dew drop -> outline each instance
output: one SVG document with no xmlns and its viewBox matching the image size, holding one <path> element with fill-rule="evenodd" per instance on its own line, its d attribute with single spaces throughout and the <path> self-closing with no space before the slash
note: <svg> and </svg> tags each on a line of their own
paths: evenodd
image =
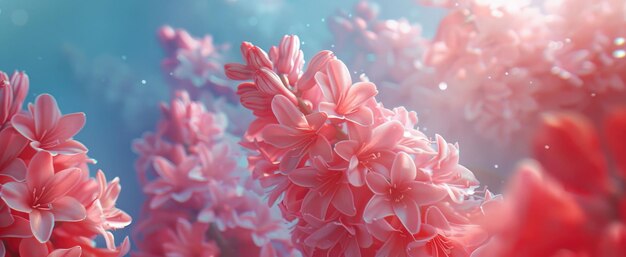
<svg viewBox="0 0 626 257">
<path fill-rule="evenodd" d="M 127 60 L 127 56 L 123 55 L 121 57 L 122 60 Z"/>
<path fill-rule="evenodd" d="M 544 147 L 546 150 L 551 148 L 550 147 L 549 145 L 545 145 Z"/>
<path fill-rule="evenodd" d="M 566 38 L 565 41 L 567 43 L 571 43 L 572 40 L 570 38 Z"/>
<path fill-rule="evenodd" d="M 626 57 L 626 50 L 620 49 L 619 50 L 615 50 L 613 53 L 613 57 L 616 58 L 622 58 Z"/>
<path fill-rule="evenodd" d="M 441 82 L 438 84 L 438 88 L 443 91 L 447 89 L 448 87 L 447 83 L 443 82 Z"/>
<path fill-rule="evenodd" d="M 498 169 L 500 167 L 498 166 L 500 165 L 496 164 L 495 163 L 494 168 Z"/>
<path fill-rule="evenodd" d="M 145 80 L 141 80 L 141 84 L 145 85 L 146 83 L 147 85 L 147 81 L 144 79 Z"/>
<path fill-rule="evenodd" d="M 321 18 L 321 22 L 325 22 L 325 18 Z"/>
<path fill-rule="evenodd" d="M 615 38 L 614 43 L 615 45 L 620 46 L 625 44 L 626 43 L 626 39 L 622 37 L 617 37 L 619 38 Z"/>
<path fill-rule="evenodd" d="M 591 93 L 591 95 L 590 93 L 591 97 L 595 97 L 596 95 L 596 93 Z"/>
<path fill-rule="evenodd" d="M 310 27 L 310 24 L 308 23 L 304 26 L 309 27 Z"/>
<path fill-rule="evenodd" d="M 331 48 L 335 48 L 335 45 L 333 44 L 331 44 Z"/>
</svg>

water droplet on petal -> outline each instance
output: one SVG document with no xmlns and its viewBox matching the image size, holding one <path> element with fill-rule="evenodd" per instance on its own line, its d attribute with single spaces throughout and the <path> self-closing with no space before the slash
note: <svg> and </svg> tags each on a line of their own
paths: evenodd
<svg viewBox="0 0 626 257">
<path fill-rule="evenodd" d="M 325 18 L 321 18 L 321 22 L 325 22 Z"/>
<path fill-rule="evenodd" d="M 443 91 L 447 89 L 448 87 L 447 83 L 443 82 L 441 82 L 440 84 L 439 82 L 438 88 Z"/>
<path fill-rule="evenodd" d="M 591 95 L 590 93 L 591 97 L 595 97 L 596 95 L 596 93 L 591 93 Z"/>
<path fill-rule="evenodd" d="M 499 168 L 499 166 L 500 165 L 496 164 L 495 163 L 494 168 L 498 169 L 496 168 Z"/>
<path fill-rule="evenodd" d="M 146 83 L 147 85 L 147 81 L 144 79 L 145 80 L 141 80 L 141 84 L 145 85 Z"/>
<path fill-rule="evenodd" d="M 550 149 L 550 146 L 549 145 L 545 145 L 544 148 L 546 149 Z"/>
<path fill-rule="evenodd" d="M 619 38 L 615 38 L 614 43 L 615 45 L 620 46 L 625 44 L 626 43 L 626 39 L 622 37 L 617 37 Z"/>
<path fill-rule="evenodd" d="M 616 58 L 622 58 L 626 57 L 626 50 L 620 49 L 619 50 L 615 50 L 613 53 L 613 57 Z"/>
</svg>

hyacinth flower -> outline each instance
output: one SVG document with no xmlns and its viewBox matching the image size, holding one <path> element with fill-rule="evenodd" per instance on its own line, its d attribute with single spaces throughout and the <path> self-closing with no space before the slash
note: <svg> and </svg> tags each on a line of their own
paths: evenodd
<svg viewBox="0 0 626 257">
<path fill-rule="evenodd" d="M 239 117 L 230 120 L 231 124 L 228 128 L 229 132 L 238 135 L 242 135 L 252 118 L 251 115 L 244 116 L 233 85 L 224 77 L 224 61 L 228 55 L 229 45 L 225 44 L 219 45 L 215 44 L 211 35 L 206 35 L 201 38 L 195 38 L 183 29 L 175 29 L 168 26 L 164 26 L 158 30 L 158 36 L 166 56 L 162 62 L 162 67 L 173 94 L 179 90 L 186 90 L 193 99 L 202 101 L 208 109 L 217 113 L 222 113 L 230 117 Z M 212 123 L 209 121 L 202 121 L 199 123 Z"/>
<path fill-rule="evenodd" d="M 398 91 L 398 87 L 409 75 L 423 70 L 423 55 L 428 46 L 427 41 L 422 34 L 422 27 L 418 24 L 413 24 L 405 19 L 392 19 L 384 20 L 379 17 L 379 6 L 374 3 L 366 1 L 358 1 L 350 13 L 339 12 L 328 19 L 329 28 L 334 38 L 333 43 L 334 47 L 339 54 L 349 56 L 346 60 L 349 67 L 353 70 L 365 73 L 373 82 L 393 85 L 381 91 L 386 100 L 393 101 L 403 94 Z M 384 92 L 388 90 L 392 92 Z"/>
<path fill-rule="evenodd" d="M 534 127 L 539 123 L 538 114 L 553 110 L 575 110 L 591 115 L 606 111 L 612 104 L 621 103 L 626 92 L 624 72 L 625 65 L 624 14 L 624 1 L 566 1 L 556 0 L 533 4 L 532 1 L 419 1 L 425 4 L 448 8 L 449 12 L 439 25 L 435 36 L 429 43 L 423 59 L 427 72 L 422 72 L 406 79 L 402 88 L 412 88 L 414 99 L 427 99 L 421 103 L 430 109 L 428 115 L 421 115 L 432 126 L 463 136 L 470 135 L 465 129 L 454 131 L 455 127 L 467 127 L 459 124 L 453 126 L 429 119 L 429 116 L 456 115 L 452 120 L 465 121 L 482 138 L 501 138 L 496 142 L 526 141 L 517 139 L 529 138 Z M 454 97 L 456 101 L 448 101 L 449 97 Z"/>
<path fill-rule="evenodd" d="M 485 197 L 473 194 L 478 183 L 471 172 L 458 163 L 458 151 L 450 153 L 449 144 L 444 140 L 432 141 L 416 128 L 416 114 L 403 108 L 387 109 L 375 99 L 378 90 L 373 82 L 353 82 L 345 64 L 328 51 L 318 53 L 307 68 L 299 59 L 301 50 L 295 45 L 299 40 L 297 36 L 287 35 L 273 49 L 289 49 L 290 53 L 276 57 L 247 42 L 242 43 L 243 64 L 227 64 L 225 70 L 228 77 L 235 80 L 249 80 L 240 84 L 239 92 L 243 104 L 255 101 L 256 105 L 243 105 L 257 115 L 240 143 L 251 151 L 248 167 L 265 188 L 271 204 L 276 203 L 285 219 L 296 223 L 291 235 L 291 242 L 306 256 L 440 256 L 444 254 L 452 256 L 468 256 L 485 238 L 485 232 L 473 223 L 471 217 L 480 217 L 480 208 Z M 284 68 L 286 61 L 280 58 L 287 58 L 294 67 Z"/>
<path fill-rule="evenodd" d="M 598 130 L 589 119 L 575 113 L 558 113 L 545 116 L 533 142 L 536 161 L 523 164 L 511 180 L 503 201 L 495 208 L 491 208 L 485 218 L 494 235 L 487 244 L 478 249 L 474 256 L 622 256 L 626 250 L 624 242 L 626 238 L 624 207 L 626 202 L 623 189 L 625 152 L 623 144 L 626 134 L 626 108 L 620 107 L 614 109 L 605 115 L 602 130 Z"/>
<path fill-rule="evenodd" d="M 181 29 L 177 29 L 167 26 L 162 26 L 158 32 L 158 36 L 167 57 L 162 62 L 162 66 L 167 78 L 170 80 L 174 90 L 187 90 L 192 95 L 204 93 L 210 93 L 215 97 L 220 96 L 224 96 L 230 101 L 236 101 L 234 92 L 223 76 L 223 60 L 229 45 L 217 45 L 213 42 L 213 38 L 209 35 L 199 38 L 192 37 L 187 31 Z"/>
<path fill-rule="evenodd" d="M 137 172 L 147 198 L 143 208 L 141 221 L 133 232 L 138 249 L 130 255 L 139 257 L 174 256 L 258 256 L 262 257 L 279 256 L 293 256 L 295 251 L 288 239 L 288 224 L 280 218 L 279 209 L 267 207 L 263 200 L 260 186 L 241 165 L 244 161 L 234 137 L 226 129 L 227 121 L 224 114 L 211 112 L 200 102 L 192 101 L 187 91 L 177 91 L 168 105 L 162 104 L 163 117 L 159 122 L 155 132 L 146 133 L 143 138 L 135 140 L 133 147 L 139 157 L 136 163 Z"/>
<path fill-rule="evenodd" d="M 0 131 L 0 144 L 5 148 L 0 160 L 0 256 L 49 256 L 53 257 L 66 256 L 107 256 L 114 257 L 126 255 L 130 248 L 128 237 L 117 247 L 111 230 L 124 228 L 130 224 L 132 218 L 115 206 L 121 187 L 117 178 L 107 183 L 103 172 L 99 171 L 96 178 L 89 177 L 89 165 L 95 162 L 86 155 L 87 147 L 72 138 L 81 130 L 85 122 L 84 112 L 62 115 L 53 96 L 44 94 L 37 97 L 34 104 L 30 104 L 28 111 L 21 110 L 21 104 L 28 90 L 28 77 L 22 72 L 16 72 L 10 81 L 3 80 L 3 97 L 0 113 L 4 114 L 5 122 Z M 98 248 L 95 241 L 100 235 L 106 243 L 106 248 Z M 7 78 L 6 74 L 0 73 L 0 78 Z"/>
</svg>

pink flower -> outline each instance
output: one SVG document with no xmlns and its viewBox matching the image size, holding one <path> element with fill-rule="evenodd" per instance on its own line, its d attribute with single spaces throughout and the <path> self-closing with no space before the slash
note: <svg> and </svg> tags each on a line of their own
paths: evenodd
<svg viewBox="0 0 626 257">
<path fill-rule="evenodd" d="M 335 208 L 342 213 L 348 216 L 352 216 L 356 215 L 356 208 L 354 200 L 354 196 L 343 167 L 330 167 L 322 158 L 318 157 L 313 160 L 313 167 L 305 167 L 293 170 L 288 174 L 289 178 L 294 184 L 311 189 L 306 195 L 303 200 L 301 211 L 305 214 L 309 214 L 316 218 L 323 219 L 326 215 L 328 209 L 331 204 Z"/>
<path fill-rule="evenodd" d="M 131 224 L 132 218 L 126 213 L 115 206 L 117 200 L 119 196 L 121 189 L 119 182 L 119 178 L 115 177 L 112 181 L 107 182 L 104 172 L 99 169 L 96 176 L 99 191 L 98 194 L 97 199 L 87 210 L 88 215 L 87 219 L 92 222 L 96 230 L 104 236 L 109 250 L 116 250 L 113 234 L 109 230 L 121 229 Z"/>
<path fill-rule="evenodd" d="M 371 100 L 378 92 L 374 84 L 367 82 L 358 82 L 353 84 L 348 70 L 344 63 L 339 60 L 330 60 L 327 65 L 326 74 L 322 73 L 317 73 L 315 77 L 317 82 L 320 86 L 326 99 L 319 104 L 319 110 L 328 114 L 329 118 L 334 119 L 344 119 L 362 125 L 371 125 L 373 121 L 373 114 L 371 110 L 363 104 Z"/>
<path fill-rule="evenodd" d="M 301 224 L 296 229 L 307 233 L 303 241 L 307 245 L 316 250 L 314 254 L 309 253 L 309 256 L 368 256 L 366 252 L 362 250 L 370 247 L 374 242 L 372 236 L 369 232 L 364 224 L 351 222 L 346 220 L 338 219 L 320 219 L 304 213 Z"/>
<path fill-rule="evenodd" d="M 168 242 L 164 242 L 163 247 L 167 253 L 165 256 L 170 257 L 216 257 L 220 255 L 220 251 L 215 242 L 210 242 L 206 240 L 207 230 L 209 229 L 207 224 L 200 223 L 190 224 L 187 220 L 179 219 L 176 225 L 175 231 L 168 231 L 170 237 Z"/>
<path fill-rule="evenodd" d="M 5 128 L 0 131 L 0 149 L 5 149 L 0 155 L 0 184 L 4 180 L 20 181 L 25 179 L 26 169 L 26 165 L 23 160 L 17 157 L 24 149 L 28 143 L 28 139 L 25 138 L 12 128 Z"/>
<path fill-rule="evenodd" d="M 78 257 L 82 256 L 82 250 L 80 246 L 75 246 L 71 248 L 67 249 L 57 249 L 49 252 L 47 245 L 39 242 L 36 240 L 30 238 L 28 239 L 24 239 L 20 242 L 19 249 L 20 256 L 27 257 L 41 257 L 45 256 L 50 257 Z"/>
<path fill-rule="evenodd" d="M 322 156 L 325 160 L 330 160 L 332 156 L 332 151 L 328 141 L 320 132 L 327 118 L 326 114 L 322 113 L 313 113 L 306 116 L 299 110 L 285 97 L 281 95 L 276 95 L 272 102 L 272 109 L 279 123 L 267 125 L 263 131 L 263 137 L 266 142 L 279 148 L 285 149 L 289 149 L 288 154 L 281 161 L 281 166 L 286 170 L 293 169 L 301 160 L 304 155 L 310 150 L 313 156 L 318 155 Z"/>
<path fill-rule="evenodd" d="M 2 105 L 0 109 L 0 121 L 1 127 L 4 127 L 6 123 L 10 121 L 12 117 L 20 111 L 22 107 L 22 104 L 26 98 L 29 87 L 29 80 L 27 75 L 23 72 L 16 72 L 11 76 L 10 80 L 6 73 L 0 71 L 0 100 L 2 101 Z"/>
<path fill-rule="evenodd" d="M 228 45 L 218 45 L 214 44 L 213 39 L 209 34 L 201 38 L 196 38 L 192 36 L 185 30 L 164 26 L 159 31 L 159 37 L 167 56 L 162 62 L 162 66 L 167 78 L 175 89 L 182 89 L 189 90 L 196 100 L 198 95 L 208 93 L 214 97 L 223 96 L 230 101 L 234 101 L 235 97 L 234 91 L 224 78 L 223 65 L 224 54 L 229 47 Z"/>
<path fill-rule="evenodd" d="M 281 41 L 278 47 L 275 46 L 271 48 L 269 54 L 270 58 L 274 64 L 278 73 L 285 74 L 289 82 L 293 85 L 299 78 L 302 73 L 302 69 L 304 64 L 304 57 L 303 53 L 300 49 L 300 41 L 297 35 L 285 35 Z"/>
<path fill-rule="evenodd" d="M 29 113 L 23 113 L 17 114 L 12 118 L 12 123 L 16 130 L 31 141 L 30 146 L 38 151 L 46 151 L 54 155 L 60 154 L 67 155 L 78 154 L 87 152 L 87 148 L 79 142 L 71 138 L 82 129 L 85 123 L 85 117 L 84 113 L 75 113 L 62 115 L 54 98 L 47 94 L 43 94 L 37 97 L 35 104 L 29 104 Z"/>
<path fill-rule="evenodd" d="M 55 221 L 64 221 L 73 222 L 85 219 L 86 215 L 85 208 L 75 199 L 66 195 L 79 181 L 81 177 L 81 173 L 79 169 L 68 169 L 57 172 L 52 168 L 52 156 L 46 152 L 39 152 L 34 156 L 29 165 L 26 175 L 26 182 L 10 182 L 3 185 L 0 193 L 3 200 L 13 209 L 21 212 L 28 213 L 32 232 L 36 239 L 42 243 L 48 241 L 53 230 Z"/>
<path fill-rule="evenodd" d="M 162 157 L 156 157 L 154 160 L 154 168 L 159 176 L 157 179 L 147 184 L 143 191 L 154 196 L 150 202 L 150 208 L 157 208 L 164 204 L 171 199 L 179 203 L 183 203 L 191 199 L 195 192 L 206 190 L 200 182 L 204 180 L 200 172 L 201 168 L 198 164 L 198 160 L 193 157 L 189 157 L 179 164 L 175 164 Z"/>
<path fill-rule="evenodd" d="M 398 153 L 393 162 L 389 177 L 386 177 L 380 173 L 372 172 L 368 173 L 366 179 L 368 186 L 375 194 L 365 207 L 363 220 L 366 222 L 370 222 L 390 216 L 395 215 L 402 223 L 405 228 L 413 234 L 417 233 L 420 229 L 422 221 L 421 222 L 420 206 L 436 203 L 444 198 L 446 194 L 445 190 L 434 185 L 419 181 L 415 181 L 417 174 L 417 169 L 414 162 L 408 154 L 402 153 Z"/>
<path fill-rule="evenodd" d="M 380 125 L 372 129 L 371 127 L 362 127 L 358 125 L 347 125 L 351 131 L 349 140 L 340 141 L 335 146 L 336 153 L 343 159 L 349 162 L 349 166 L 347 170 L 348 179 L 353 186 L 361 186 L 365 184 L 365 179 L 368 171 L 374 171 L 384 174 L 388 172 L 387 169 L 393 161 L 395 154 L 394 150 L 399 140 L 404 136 L 404 127 L 398 122 L 391 121 Z"/>
<path fill-rule="evenodd" d="M 193 145 L 200 141 L 207 142 L 212 142 L 221 137 L 225 129 L 225 118 L 207 111 L 205 106 L 197 102 L 191 101 L 189 94 L 185 91 L 175 91 L 175 97 L 171 101 L 170 106 L 162 105 L 162 111 L 166 119 L 160 125 L 168 136 L 174 140 L 183 142 L 188 145 Z"/>
</svg>

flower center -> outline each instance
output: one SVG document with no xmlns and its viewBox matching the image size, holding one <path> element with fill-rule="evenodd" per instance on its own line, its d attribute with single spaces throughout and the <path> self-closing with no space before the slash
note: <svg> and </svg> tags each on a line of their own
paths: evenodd
<svg viewBox="0 0 626 257">
<path fill-rule="evenodd" d="M 397 184 L 393 184 L 389 189 L 389 193 L 390 197 L 393 201 L 397 203 L 403 200 L 405 196 L 404 193 L 407 190 L 404 188 L 398 188 L 398 186 Z"/>
<path fill-rule="evenodd" d="M 51 204 L 50 203 L 46 203 L 40 202 L 42 199 L 45 193 L 45 186 L 38 190 L 36 189 L 38 188 L 34 188 L 32 193 L 33 197 L 33 201 L 32 206 L 33 209 L 46 210 L 51 210 L 52 208 Z"/>
<path fill-rule="evenodd" d="M 445 257 L 450 256 L 451 252 L 451 250 L 453 247 L 451 241 L 447 238 L 441 235 L 437 235 L 431 240 L 427 243 L 430 255 L 435 256 L 440 256 Z"/>
</svg>

